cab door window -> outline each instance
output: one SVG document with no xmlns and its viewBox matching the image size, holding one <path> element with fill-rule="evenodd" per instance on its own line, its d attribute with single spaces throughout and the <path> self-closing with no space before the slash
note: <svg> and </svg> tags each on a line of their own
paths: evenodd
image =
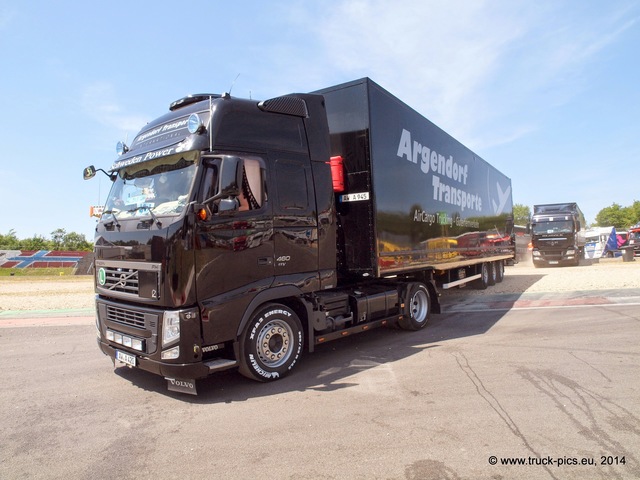
<svg viewBox="0 0 640 480">
<path fill-rule="evenodd" d="M 239 178 L 237 193 L 230 196 L 214 199 L 218 196 L 219 188 L 219 178 L 221 166 L 222 158 L 214 158 L 209 161 L 207 168 L 203 175 L 200 202 L 207 202 L 212 213 L 222 213 L 229 214 L 235 212 L 243 212 L 261 209 L 265 204 L 267 197 L 265 182 L 265 169 L 263 160 L 257 157 L 241 157 L 241 181 Z"/>
<path fill-rule="evenodd" d="M 239 211 L 257 210 L 263 206 L 265 200 L 264 175 L 264 169 L 260 161 L 254 158 L 244 158 L 243 165 L 242 184 L 240 190 L 240 194 L 238 198 L 239 204 Z"/>
</svg>

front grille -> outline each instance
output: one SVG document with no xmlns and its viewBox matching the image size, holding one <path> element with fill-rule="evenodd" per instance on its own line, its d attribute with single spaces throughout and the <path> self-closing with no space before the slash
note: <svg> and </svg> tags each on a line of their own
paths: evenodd
<svg viewBox="0 0 640 480">
<path fill-rule="evenodd" d="M 145 329 L 145 315 L 141 312 L 134 311 L 118 307 L 111 305 L 107 305 L 107 320 L 141 329 Z"/>
<path fill-rule="evenodd" d="M 143 341 L 142 351 L 148 355 L 157 352 L 158 330 L 161 323 L 162 311 L 145 308 L 136 308 L 109 301 L 97 300 L 97 311 L 101 334 L 110 342 L 121 345 L 117 348 L 131 349 L 141 351 L 135 345 L 134 339 L 138 339 Z M 113 341 L 109 336 L 109 331 L 113 332 Z M 132 339 L 131 344 L 127 343 L 127 339 Z M 122 337 L 122 344 L 118 341 Z"/>
<path fill-rule="evenodd" d="M 126 298 L 130 300 L 139 298 L 152 300 L 156 301 L 160 299 L 160 285 L 161 263 L 136 261 L 118 261 L 96 260 L 96 285 L 98 293 L 102 296 Z"/>
<path fill-rule="evenodd" d="M 105 271 L 104 284 L 99 285 L 103 288 L 116 292 L 138 295 L 139 291 L 139 273 L 137 269 L 129 268 L 124 268 L 104 267 L 104 273 Z"/>
</svg>

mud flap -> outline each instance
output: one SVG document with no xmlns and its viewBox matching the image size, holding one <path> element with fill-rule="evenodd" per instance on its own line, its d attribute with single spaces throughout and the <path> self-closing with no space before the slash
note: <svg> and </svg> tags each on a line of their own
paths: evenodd
<svg viewBox="0 0 640 480">
<path fill-rule="evenodd" d="M 176 379 L 168 377 L 164 377 L 167 381 L 168 390 L 171 391 L 189 394 L 193 395 L 197 395 L 196 384 L 195 379 Z"/>
</svg>

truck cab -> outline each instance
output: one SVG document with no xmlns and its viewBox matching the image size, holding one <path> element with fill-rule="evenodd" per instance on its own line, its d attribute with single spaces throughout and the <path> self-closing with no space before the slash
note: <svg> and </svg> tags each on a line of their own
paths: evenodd
<svg viewBox="0 0 640 480">
<path fill-rule="evenodd" d="M 118 144 L 119 157 L 108 172 L 113 182 L 95 237 L 96 296 L 98 340 L 101 350 L 115 360 L 162 375 L 170 379 L 195 379 L 238 364 L 237 340 L 249 319 L 242 314 L 275 298 L 289 297 L 336 286 L 335 206 L 330 169 L 327 122 L 320 95 L 287 96 L 261 103 L 218 95 L 195 95 L 173 102 L 169 113 L 148 124 L 136 137 L 130 146 Z M 95 167 L 85 169 L 85 179 L 95 175 Z M 294 302 L 291 308 L 302 308 Z"/>
<path fill-rule="evenodd" d="M 583 214 L 575 203 L 559 204 L 535 205 L 530 225 L 532 249 L 532 258 L 534 267 L 570 265 L 577 266 L 584 253 L 584 247 L 586 242 L 585 231 L 585 220 Z"/>
</svg>

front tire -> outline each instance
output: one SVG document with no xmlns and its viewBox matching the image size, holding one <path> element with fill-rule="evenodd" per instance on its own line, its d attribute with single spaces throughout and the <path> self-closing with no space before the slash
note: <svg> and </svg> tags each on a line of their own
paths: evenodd
<svg viewBox="0 0 640 480">
<path fill-rule="evenodd" d="M 428 288 L 422 283 L 414 283 L 409 285 L 405 299 L 405 313 L 398 323 L 402 329 L 416 331 L 425 327 L 428 322 L 431 310 L 431 302 Z"/>
<path fill-rule="evenodd" d="M 267 304 L 257 310 L 244 330 L 240 340 L 240 373 L 249 378 L 263 382 L 274 381 L 287 375 L 301 356 L 304 341 L 302 325 L 296 313 L 287 306 L 279 304 Z"/>
</svg>

